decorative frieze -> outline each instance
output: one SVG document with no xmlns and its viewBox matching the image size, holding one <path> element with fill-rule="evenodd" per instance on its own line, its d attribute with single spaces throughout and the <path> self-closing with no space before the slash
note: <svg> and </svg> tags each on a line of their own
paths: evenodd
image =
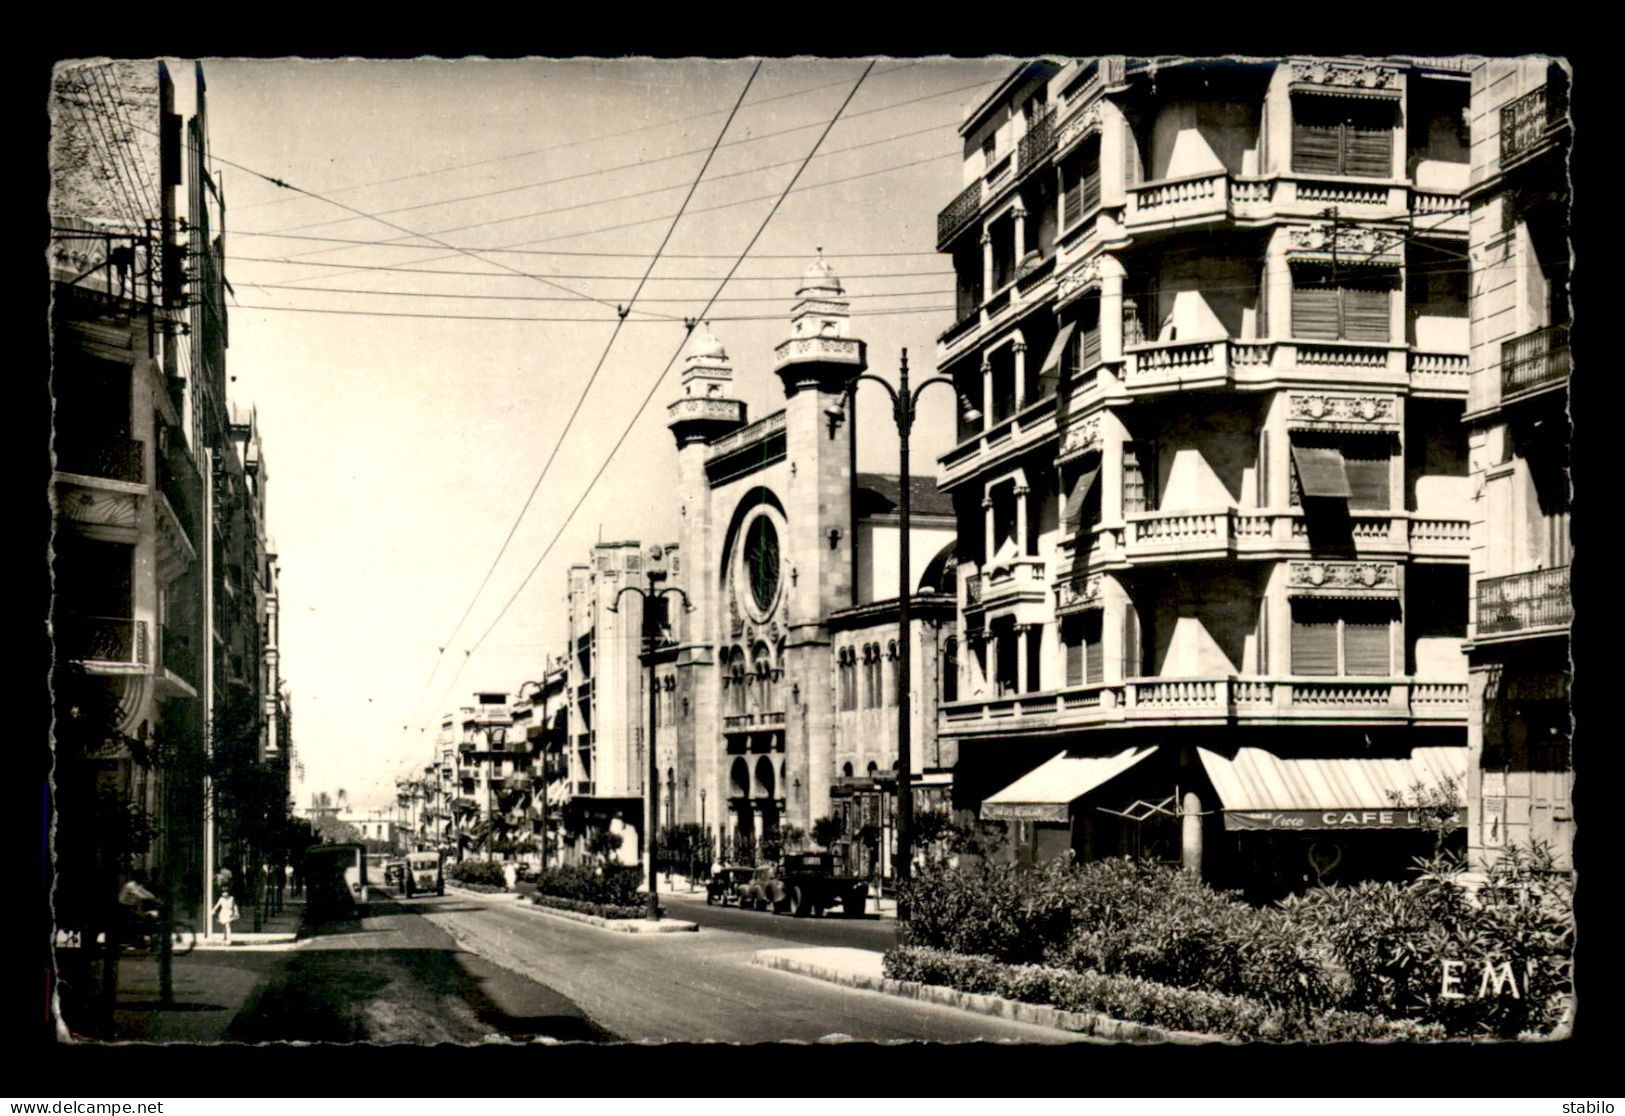
<svg viewBox="0 0 1625 1116">
<path fill-rule="evenodd" d="M 1060 127 L 1057 137 L 1056 146 L 1057 150 L 1064 150 L 1072 144 L 1091 134 L 1098 134 L 1102 129 L 1102 117 L 1101 106 L 1097 103 L 1073 116 Z"/>
<path fill-rule="evenodd" d="M 1096 606 L 1101 603 L 1101 576 L 1095 576 L 1075 578 L 1059 582 L 1056 586 L 1056 606 L 1058 611 L 1077 610 Z"/>
<path fill-rule="evenodd" d="M 1398 266 L 1402 261 L 1399 250 L 1404 238 L 1399 234 L 1364 226 L 1339 224 L 1335 226 L 1330 222 L 1318 222 L 1288 230 L 1287 254 L 1300 257 L 1330 260 L 1334 254 L 1344 263 L 1366 263 Z"/>
<path fill-rule="evenodd" d="M 1369 90 L 1398 89 L 1399 72 L 1395 68 L 1367 63 L 1350 63 L 1321 60 L 1303 60 L 1291 62 L 1292 78 L 1294 82 Z"/>
<path fill-rule="evenodd" d="M 1071 422 L 1067 425 L 1060 450 L 1061 457 L 1093 451 L 1100 449 L 1101 434 L 1100 427 L 1100 416 L 1095 414 Z"/>
<path fill-rule="evenodd" d="M 804 337 L 782 342 L 776 349 L 777 363 L 781 365 L 793 361 L 809 359 L 831 359 L 854 363 L 862 361 L 862 342 L 852 339 L 824 337 Z"/>
<path fill-rule="evenodd" d="M 1289 396 L 1288 413 L 1288 424 L 1338 423 L 1362 425 L 1374 428 L 1398 428 L 1397 399 L 1392 395 L 1291 392 Z"/>
<path fill-rule="evenodd" d="M 1337 592 L 1348 591 L 1378 593 L 1390 595 L 1398 592 L 1398 567 L 1396 563 L 1360 561 L 1296 561 L 1288 563 L 1288 592 L 1305 592 L 1322 591 Z"/>
<path fill-rule="evenodd" d="M 1100 259 L 1096 257 L 1084 261 L 1068 270 L 1056 282 L 1057 305 L 1061 305 L 1091 289 L 1098 289 L 1101 281 Z"/>
</svg>

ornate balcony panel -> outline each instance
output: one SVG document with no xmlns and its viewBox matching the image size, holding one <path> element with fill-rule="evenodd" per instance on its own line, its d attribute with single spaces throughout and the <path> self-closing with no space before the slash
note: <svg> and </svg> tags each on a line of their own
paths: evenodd
<svg viewBox="0 0 1625 1116">
<path fill-rule="evenodd" d="M 1570 374 L 1569 326 L 1565 323 L 1536 330 L 1501 344 L 1501 382 L 1503 403 L 1561 385 L 1566 382 Z"/>
<path fill-rule="evenodd" d="M 1125 352 L 1124 376 L 1125 386 L 1131 389 L 1156 385 L 1184 387 L 1195 381 L 1225 381 L 1229 372 L 1229 342 L 1222 339 L 1185 342 L 1161 342 L 1133 347 Z"/>
<path fill-rule="evenodd" d="M 1210 511 L 1168 511 L 1127 515 L 1127 555 L 1131 558 L 1162 556 L 1187 558 L 1203 552 L 1227 553 L 1235 542 L 1233 513 L 1229 508 Z"/>
<path fill-rule="evenodd" d="M 1017 152 L 1017 171 L 1023 176 L 1044 163 L 1056 147 L 1056 110 L 1052 108 L 1031 126 L 1019 142 Z"/>
<path fill-rule="evenodd" d="M 1464 234 L 1468 231 L 1468 206 L 1458 192 L 1439 192 L 1413 187 L 1410 193 L 1410 214 L 1417 223 L 1413 225 L 1415 233 L 1437 233 Z"/>
<path fill-rule="evenodd" d="M 1471 371 L 1469 357 L 1464 353 L 1444 353 L 1413 351 L 1408 354 L 1407 363 L 1412 391 L 1432 395 L 1446 394 L 1455 397 L 1465 398 L 1469 386 Z"/>
<path fill-rule="evenodd" d="M 163 669 L 191 685 L 196 686 L 200 678 L 196 652 L 188 635 L 167 626 L 159 626 L 161 662 Z"/>
<path fill-rule="evenodd" d="M 938 214 L 938 249 L 945 247 L 975 216 L 979 210 L 982 197 L 982 181 L 978 179 L 965 189 Z"/>
<path fill-rule="evenodd" d="M 1133 186 L 1128 191 L 1125 221 L 1130 230 L 1171 222 L 1187 222 L 1202 219 L 1226 217 L 1229 210 L 1229 178 L 1226 172 L 1221 171 Z"/>
<path fill-rule="evenodd" d="M 136 484 L 145 483 L 144 446 L 142 441 L 123 438 L 103 438 L 70 432 L 58 437 L 55 444 L 56 467 L 58 471 Z"/>
<path fill-rule="evenodd" d="M 1043 558 L 1027 556 L 1013 559 L 992 566 L 981 577 L 981 604 L 988 609 L 1024 603 L 1043 603 L 1048 597 L 1047 564 Z"/>
<path fill-rule="evenodd" d="M 55 637 L 62 654 L 66 659 L 93 667 L 128 668 L 144 668 L 149 662 L 146 621 L 130 618 L 66 615 L 57 617 L 54 623 Z"/>
<path fill-rule="evenodd" d="M 1572 620 L 1569 567 L 1565 566 L 1480 580 L 1478 591 L 1477 632 L 1478 637 L 1506 635 L 1567 626 Z"/>
<path fill-rule="evenodd" d="M 1500 165 L 1503 171 L 1533 152 L 1566 123 L 1568 104 L 1566 84 L 1551 81 L 1502 107 L 1500 123 Z"/>
</svg>

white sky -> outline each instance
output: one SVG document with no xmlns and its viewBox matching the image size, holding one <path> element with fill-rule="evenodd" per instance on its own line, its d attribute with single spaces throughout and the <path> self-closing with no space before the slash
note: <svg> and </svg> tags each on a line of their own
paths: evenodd
<svg viewBox="0 0 1625 1116">
<path fill-rule="evenodd" d="M 378 242 L 401 234 L 224 164 L 233 399 L 257 406 L 266 451 L 270 525 L 282 564 L 282 667 L 293 696 L 294 742 L 306 776 L 294 796 L 345 788 L 356 808 L 391 805 L 395 777 L 428 763 L 440 715 L 479 689 L 514 690 L 563 647 L 565 570 L 597 539 L 674 540 L 677 520 L 667 483 L 676 459 L 664 407 L 677 394 L 679 359 L 590 496 L 501 620 L 492 625 L 536 563 L 685 334 L 681 322 L 627 322 L 489 585 L 447 643 L 536 481 L 613 329 L 614 311 L 488 262 L 491 258 L 613 303 L 629 298 L 752 71 L 753 62 L 326 62 L 212 61 L 205 63 L 213 154 L 462 248 L 513 247 L 631 256 L 499 254 L 481 260 L 432 246 L 379 247 L 249 234 L 283 232 Z M 953 321 L 951 264 L 934 254 L 936 214 L 961 188 L 959 117 L 1008 72 L 1009 62 L 879 60 L 726 291 L 709 318 L 733 360 L 738 391 L 755 419 L 783 405 L 771 347 L 785 338 L 796 280 L 822 244 L 858 311 L 927 306 L 928 312 L 855 318 L 854 333 L 868 341 L 872 371 L 895 380 L 899 349 L 907 347 L 914 377 L 931 373 L 937 335 Z M 637 306 L 676 318 L 698 314 L 865 67 L 863 60 L 765 62 L 666 250 L 720 258 L 663 258 Z M 896 472 L 896 440 L 883 392 L 866 388 L 860 413 L 860 469 Z M 930 470 L 951 442 L 951 399 L 932 391 L 914 441 L 916 471 Z M 253 307 L 298 307 L 394 314 L 584 318 L 590 322 L 478 321 L 297 312 Z M 405 266 L 449 272 L 443 276 L 320 265 Z M 187 102 L 192 67 L 174 70 Z"/>
</svg>

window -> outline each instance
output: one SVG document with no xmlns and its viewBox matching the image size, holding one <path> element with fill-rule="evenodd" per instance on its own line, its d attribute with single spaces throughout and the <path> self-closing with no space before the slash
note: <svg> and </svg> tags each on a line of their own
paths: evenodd
<svg viewBox="0 0 1625 1116">
<path fill-rule="evenodd" d="M 886 704 L 893 706 L 899 705 L 900 681 L 900 659 L 896 642 L 890 641 L 887 648 L 887 671 L 888 679 Z"/>
<path fill-rule="evenodd" d="M 1293 467 L 1290 501 L 1293 506 L 1302 506 L 1305 499 L 1344 499 L 1350 509 L 1390 510 L 1391 506 L 1391 469 L 1394 447 L 1389 438 L 1366 435 L 1354 435 L 1339 439 L 1316 438 L 1312 435 L 1297 435 L 1290 444 Z"/>
<path fill-rule="evenodd" d="M 947 702 L 958 701 L 958 639 L 951 636 L 944 643 L 942 667 L 942 701 Z"/>
<path fill-rule="evenodd" d="M 1124 514 L 1155 511 L 1155 477 L 1156 455 L 1154 446 L 1147 442 L 1124 442 L 1123 447 L 1123 510 Z"/>
<path fill-rule="evenodd" d="M 1100 204 L 1100 146 L 1098 138 L 1090 138 L 1063 161 L 1060 168 L 1061 210 L 1061 226 L 1067 229 Z"/>
<path fill-rule="evenodd" d="M 1393 135 L 1396 113 L 1395 102 L 1379 100 L 1357 100 L 1324 96 L 1301 96 L 1294 99 L 1292 166 L 1294 173 L 1384 178 L 1393 178 Z"/>
<path fill-rule="evenodd" d="M 1295 337 L 1310 339 L 1386 342 L 1390 340 L 1392 294 L 1396 285 L 1395 278 L 1374 268 L 1342 268 L 1335 276 L 1332 267 L 1300 264 L 1293 266 L 1292 331 Z"/>
<path fill-rule="evenodd" d="M 1397 604 L 1387 601 L 1326 601 L 1299 599 L 1292 603 L 1291 670 L 1297 675 L 1388 677 L 1392 668 L 1392 625 L 1397 616 Z"/>
<path fill-rule="evenodd" d="M 880 649 L 878 644 L 867 644 L 864 648 L 864 708 L 879 708 L 881 704 L 881 672 Z"/>
<path fill-rule="evenodd" d="M 1092 453 L 1084 456 L 1077 464 L 1063 467 L 1063 488 L 1068 493 L 1062 516 L 1062 527 L 1064 532 L 1075 534 L 1093 526 L 1101 520 L 1101 505 L 1098 479 L 1100 468 L 1100 456 Z"/>
<path fill-rule="evenodd" d="M 839 708 L 844 711 L 856 709 L 856 653 L 854 648 L 848 646 L 840 650 L 838 660 L 839 684 Z"/>
<path fill-rule="evenodd" d="M 1066 347 L 1062 353 L 1062 372 L 1067 382 L 1075 382 L 1079 376 L 1095 367 L 1101 360 L 1100 300 L 1098 295 L 1088 295 L 1079 300 L 1076 309 L 1063 329 L 1066 339 Z"/>
<path fill-rule="evenodd" d="M 1061 634 L 1065 652 L 1065 678 L 1067 686 L 1078 686 L 1103 682 L 1102 612 L 1098 608 L 1062 618 Z"/>
</svg>

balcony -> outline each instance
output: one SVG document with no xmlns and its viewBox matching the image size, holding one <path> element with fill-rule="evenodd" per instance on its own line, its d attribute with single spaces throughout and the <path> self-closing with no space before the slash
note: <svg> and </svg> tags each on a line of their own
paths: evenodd
<svg viewBox="0 0 1625 1116">
<path fill-rule="evenodd" d="M 167 626 L 159 626 L 161 663 L 164 670 L 195 688 L 200 678 L 196 651 L 188 635 Z"/>
<path fill-rule="evenodd" d="M 1062 566 L 1074 570 L 1132 561 L 1147 562 L 1209 558 L 1271 558 L 1311 552 L 1310 525 L 1300 508 L 1285 509 L 1230 508 L 1212 509 L 1174 509 L 1127 514 L 1123 524 L 1099 526 L 1086 534 L 1058 540 L 1056 549 Z M 1357 554 L 1405 556 L 1439 560 L 1466 560 L 1470 541 L 1470 523 L 1465 516 L 1354 509 L 1348 520 L 1349 536 Z"/>
<path fill-rule="evenodd" d="M 1223 218 L 1229 215 L 1230 179 L 1226 171 L 1221 171 L 1134 185 L 1128 190 L 1125 224 L 1132 231 L 1148 227 Z"/>
<path fill-rule="evenodd" d="M 1538 88 L 1502 107 L 1500 134 L 1500 166 L 1503 172 L 1541 150 L 1566 122 L 1568 108 L 1566 82 L 1549 82 L 1544 87 Z"/>
<path fill-rule="evenodd" d="M 58 437 L 55 445 L 56 467 L 59 472 L 69 473 L 134 484 L 145 483 L 144 445 L 142 441 L 123 438 L 107 438 L 70 433 Z"/>
<path fill-rule="evenodd" d="M 950 703 L 941 707 L 942 735 L 1057 734 L 1084 727 L 1135 724 L 1265 725 L 1289 723 L 1466 723 L 1469 690 L 1466 682 L 1407 679 L 1375 679 L 1231 676 L 1129 679 L 1119 683 L 1100 683 L 1023 695 Z"/>
<path fill-rule="evenodd" d="M 149 660 L 146 621 L 126 618 L 72 615 L 58 617 L 54 625 L 56 641 L 62 657 L 85 666 L 93 672 L 108 673 L 144 673 Z"/>
<path fill-rule="evenodd" d="M 1140 513 L 1126 516 L 1126 553 L 1129 558 L 1177 557 L 1185 559 L 1207 555 L 1220 556 L 1233 552 L 1235 540 L 1235 513 L 1232 508 L 1208 511 L 1179 511 Z"/>
<path fill-rule="evenodd" d="M 158 457 L 157 468 L 160 490 L 168 501 L 189 540 L 196 542 L 201 505 L 201 478 L 186 449 L 177 439 L 171 439 Z"/>
<path fill-rule="evenodd" d="M 1023 605 L 1042 605 L 1048 598 L 1047 563 L 1043 558 L 1024 556 L 998 562 L 978 577 L 971 578 L 967 583 L 967 595 L 977 597 L 976 606 L 986 610 Z M 968 587 L 972 584 L 978 586 L 974 591 Z"/>
<path fill-rule="evenodd" d="M 1494 578 L 1486 578 L 1479 581 L 1476 637 L 1531 634 L 1567 627 L 1572 619 L 1569 567 L 1564 566 Z"/>
<path fill-rule="evenodd" d="M 1567 323 L 1535 330 L 1501 344 L 1501 391 L 1503 404 L 1566 384 L 1570 372 L 1569 327 Z"/>
<path fill-rule="evenodd" d="M 942 250 L 978 213 L 982 197 L 983 181 L 979 178 L 961 192 L 938 216 L 938 250 Z"/>
<path fill-rule="evenodd" d="M 1057 115 L 1053 107 L 1033 124 L 1019 142 L 1017 152 L 1017 166 L 1019 174 L 1023 176 L 1042 164 L 1055 149 L 1057 135 L 1055 126 Z"/>
<path fill-rule="evenodd" d="M 1407 366 L 1412 393 L 1434 397 L 1465 398 L 1469 387 L 1471 371 L 1469 357 L 1464 353 L 1441 353 L 1412 350 L 1407 357 Z"/>
</svg>

